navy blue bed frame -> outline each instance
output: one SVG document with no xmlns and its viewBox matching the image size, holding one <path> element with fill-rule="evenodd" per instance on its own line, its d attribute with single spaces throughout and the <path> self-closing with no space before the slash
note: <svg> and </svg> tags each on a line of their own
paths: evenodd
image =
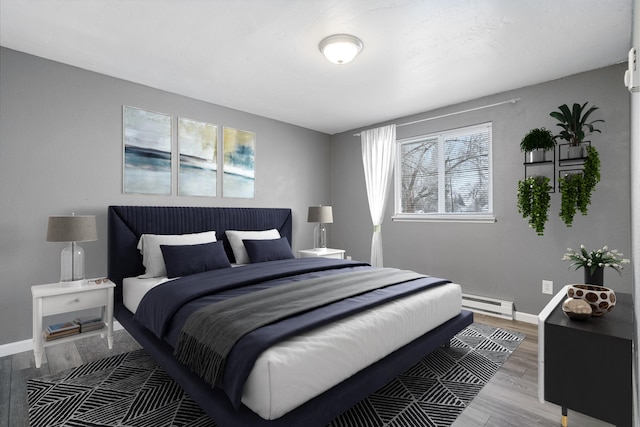
<svg viewBox="0 0 640 427">
<path fill-rule="evenodd" d="M 410 367 L 427 354 L 442 345 L 446 345 L 455 334 L 473 322 L 473 314 L 465 310 L 459 315 L 396 351 L 329 390 L 276 420 L 265 420 L 243 405 L 236 411 L 232 406 L 225 394 L 216 388 L 212 388 L 174 358 L 172 348 L 160 340 L 133 319 L 133 314 L 124 307 L 122 300 L 122 278 L 144 274 L 141 255 L 136 247 L 141 234 L 181 234 L 215 230 L 219 240 L 223 240 L 229 258 L 233 261 L 233 254 L 226 240 L 224 230 L 263 230 L 275 228 L 292 243 L 292 217 L 290 209 L 258 208 L 178 207 L 130 206 L 109 206 L 108 211 L 108 276 L 116 285 L 114 314 L 116 318 L 132 336 L 202 408 L 220 427 L 255 426 L 299 427 L 324 426 L 336 417 Z"/>
</svg>

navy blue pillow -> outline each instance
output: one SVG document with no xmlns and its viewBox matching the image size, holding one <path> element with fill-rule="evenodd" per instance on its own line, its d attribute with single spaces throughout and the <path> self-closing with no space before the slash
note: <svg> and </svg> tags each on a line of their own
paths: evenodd
<svg viewBox="0 0 640 427">
<path fill-rule="evenodd" d="M 251 263 L 255 263 L 288 259 L 292 259 L 295 258 L 293 254 L 289 243 L 286 237 L 282 237 L 278 239 L 262 240 L 243 240 L 243 243 L 247 251 L 248 256 Z"/>
<path fill-rule="evenodd" d="M 202 272 L 224 268 L 231 267 L 230 263 L 225 252 L 222 241 L 218 241 L 209 243 L 192 245 L 160 245 L 166 267 L 168 278 L 180 277 Z"/>
</svg>

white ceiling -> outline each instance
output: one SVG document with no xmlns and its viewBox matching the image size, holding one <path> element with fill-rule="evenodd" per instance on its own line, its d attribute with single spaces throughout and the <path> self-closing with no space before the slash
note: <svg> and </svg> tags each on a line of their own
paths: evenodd
<svg viewBox="0 0 640 427">
<path fill-rule="evenodd" d="M 0 45 L 20 51 L 160 89 L 331 134 L 401 117 L 625 61 L 631 44 L 631 0 L 217 0 L 0 0 Z M 330 63 L 318 51 L 319 40 L 334 33 L 352 33 L 364 42 L 364 51 L 352 62 L 341 67 Z"/>
</svg>

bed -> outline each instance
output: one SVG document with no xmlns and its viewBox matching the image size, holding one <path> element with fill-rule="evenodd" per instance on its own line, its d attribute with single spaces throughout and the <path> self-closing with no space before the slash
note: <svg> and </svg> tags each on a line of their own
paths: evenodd
<svg viewBox="0 0 640 427">
<path fill-rule="evenodd" d="M 179 331 L 188 319 L 155 330 L 153 319 L 145 327 L 145 313 L 170 309 L 159 307 L 158 301 L 180 299 L 160 292 L 183 292 L 178 283 L 188 283 L 203 289 L 208 287 L 203 278 L 209 275 L 216 286 L 238 276 L 252 277 L 251 283 L 266 292 L 264 285 L 287 280 L 286 286 L 300 286 L 303 293 L 322 285 L 345 293 L 349 287 L 331 281 L 348 280 L 365 275 L 367 283 L 383 279 L 381 275 L 398 275 L 395 271 L 381 271 L 355 261 L 319 259 L 268 259 L 263 263 L 247 263 L 237 251 L 237 242 L 230 241 L 228 232 L 276 233 L 279 238 L 265 237 L 270 243 L 243 239 L 253 258 L 257 250 L 279 241 L 292 242 L 292 214 L 290 209 L 127 206 L 109 206 L 108 211 L 108 276 L 116 284 L 114 316 L 124 327 L 202 408 L 219 426 L 323 426 L 404 371 L 438 346 L 446 345 L 451 337 L 474 321 L 472 313 L 460 309 L 459 286 L 436 278 L 407 279 L 401 284 L 373 290 L 363 296 L 343 297 L 342 301 L 307 310 L 273 324 L 286 325 L 295 330 L 265 350 L 244 351 L 256 346 L 252 340 L 271 325 L 253 331 L 237 342 L 217 372 L 225 370 L 224 381 L 231 377 L 228 372 L 238 366 L 245 365 L 243 381 L 212 387 L 213 381 L 201 372 L 178 361 L 186 352 L 180 353 L 182 335 Z M 142 236 L 202 235 L 215 231 L 217 245 L 233 267 L 175 278 L 149 277 L 150 262 L 142 256 L 139 247 Z M 307 318 L 317 317 L 330 307 L 346 307 L 345 301 L 362 301 L 368 297 L 382 301 L 351 311 L 325 313 L 340 320 L 324 321 L 318 326 L 301 329 Z M 270 280 L 254 282 L 253 275 L 267 271 Z M 388 289 L 406 293 L 390 302 Z M 247 360 L 238 363 L 234 355 L 248 353 Z M 167 260 L 165 275 L 176 275 Z M 377 349 L 370 351 L 371 343 L 380 341 Z M 413 284 L 422 286 L 426 289 L 418 291 Z M 332 372 L 325 364 L 337 366 Z"/>
</svg>

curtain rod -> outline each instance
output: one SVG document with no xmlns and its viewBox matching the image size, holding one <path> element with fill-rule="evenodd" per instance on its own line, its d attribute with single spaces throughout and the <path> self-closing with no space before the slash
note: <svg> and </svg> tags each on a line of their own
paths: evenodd
<svg viewBox="0 0 640 427">
<path fill-rule="evenodd" d="M 396 127 L 400 127 L 414 124 L 432 120 L 443 118 L 455 115 L 466 113 L 488 108 L 494 107 L 509 103 L 515 103 L 521 100 L 521 98 L 514 98 L 509 100 L 487 105 L 473 108 L 456 112 L 445 114 L 438 116 L 417 120 L 411 122 L 403 123 L 396 125 Z M 360 136 L 360 133 L 357 133 L 352 136 Z"/>
</svg>

